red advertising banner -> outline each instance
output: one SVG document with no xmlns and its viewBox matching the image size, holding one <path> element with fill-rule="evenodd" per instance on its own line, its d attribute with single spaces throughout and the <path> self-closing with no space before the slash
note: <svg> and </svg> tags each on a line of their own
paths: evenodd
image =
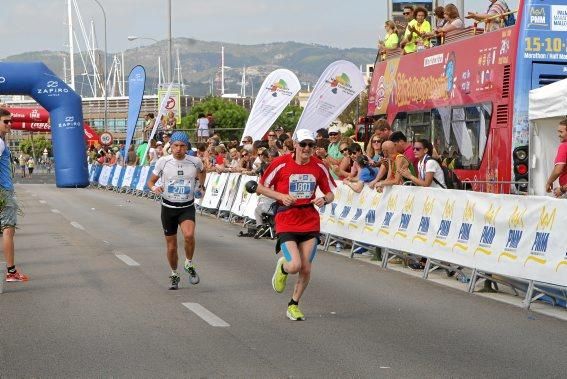
<svg viewBox="0 0 567 379">
<path fill-rule="evenodd" d="M 29 108 L 8 108 L 12 116 L 12 120 L 15 122 L 38 123 L 49 123 L 49 112 L 43 108 L 37 107 Z"/>
<path fill-rule="evenodd" d="M 49 123 L 45 122 L 28 122 L 14 121 L 11 125 L 11 130 L 18 130 L 34 132 L 51 132 L 51 127 Z M 91 141 L 99 141 L 99 136 L 88 124 L 84 123 L 84 127 L 85 139 Z"/>
</svg>

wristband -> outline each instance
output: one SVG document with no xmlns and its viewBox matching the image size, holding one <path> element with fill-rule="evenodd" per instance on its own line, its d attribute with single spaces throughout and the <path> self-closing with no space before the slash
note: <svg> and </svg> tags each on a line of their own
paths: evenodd
<svg viewBox="0 0 567 379">
<path fill-rule="evenodd" d="M 151 188 L 152 192 L 156 192 L 156 191 L 159 187 L 156 185 L 155 185 Z"/>
<path fill-rule="evenodd" d="M 325 205 L 328 205 L 329 203 L 326 198 L 327 197 L 322 196 L 324 197 L 320 197 L 323 199 Z"/>
</svg>

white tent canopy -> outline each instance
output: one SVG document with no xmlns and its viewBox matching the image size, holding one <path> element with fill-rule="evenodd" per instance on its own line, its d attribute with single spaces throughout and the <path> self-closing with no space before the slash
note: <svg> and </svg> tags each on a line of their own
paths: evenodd
<svg viewBox="0 0 567 379">
<path fill-rule="evenodd" d="M 530 188 L 529 193 L 533 195 L 548 195 L 545 191 L 545 185 L 547 180 L 553 169 L 553 164 L 556 152 L 559 145 L 559 140 L 557 136 L 557 125 L 567 114 L 567 78 L 549 85 L 536 89 L 530 91 L 529 98 L 530 142 Z"/>
<path fill-rule="evenodd" d="M 529 119 L 532 120 L 556 117 L 564 117 L 567 113 L 567 79 L 565 79 L 540 88 L 535 89 L 530 91 L 529 96 Z"/>
</svg>

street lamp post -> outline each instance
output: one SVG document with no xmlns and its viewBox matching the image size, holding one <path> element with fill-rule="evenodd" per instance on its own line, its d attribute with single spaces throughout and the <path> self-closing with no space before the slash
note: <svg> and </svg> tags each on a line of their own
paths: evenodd
<svg viewBox="0 0 567 379">
<path fill-rule="evenodd" d="M 108 129 L 108 98 L 107 77 L 107 22 L 105 10 L 104 8 L 98 0 L 94 0 L 102 10 L 104 21 L 104 130 L 107 131 Z"/>
</svg>

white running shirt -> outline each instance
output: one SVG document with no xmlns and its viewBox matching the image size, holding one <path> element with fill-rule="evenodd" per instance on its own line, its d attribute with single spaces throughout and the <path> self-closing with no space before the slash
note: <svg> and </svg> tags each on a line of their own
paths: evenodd
<svg viewBox="0 0 567 379">
<path fill-rule="evenodd" d="M 202 161 L 198 158 L 186 155 L 184 159 L 180 160 L 175 159 L 172 155 L 170 155 L 159 158 L 154 169 L 153 174 L 160 177 L 163 188 L 162 199 L 175 203 L 185 203 L 194 199 L 194 195 L 195 183 L 198 173 L 204 169 Z M 162 203 L 163 206 L 172 207 L 166 204 Z"/>
</svg>

